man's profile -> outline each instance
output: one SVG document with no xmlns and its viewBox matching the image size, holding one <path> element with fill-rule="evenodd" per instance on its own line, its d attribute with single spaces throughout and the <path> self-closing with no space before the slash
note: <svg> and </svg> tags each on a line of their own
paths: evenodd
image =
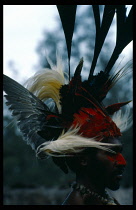
<svg viewBox="0 0 136 210">
<path fill-rule="evenodd" d="M 108 196 L 107 191 L 106 193 L 106 188 L 108 188 L 112 190 L 116 190 L 119 189 L 122 176 L 126 163 L 126 162 L 123 156 L 121 155 L 122 145 L 120 144 L 120 146 L 115 146 L 114 150 L 118 154 L 113 154 L 103 150 L 97 149 L 89 149 L 83 154 L 75 156 L 76 157 L 66 159 L 66 162 L 70 169 L 76 173 L 76 181 L 72 188 L 74 189 L 72 191 L 63 203 L 63 205 L 115 205 L 119 205 L 119 204 L 115 199 Z M 116 139 L 112 139 L 111 142 L 113 143 L 117 142 L 119 143 L 121 142 L 120 141 Z"/>
</svg>

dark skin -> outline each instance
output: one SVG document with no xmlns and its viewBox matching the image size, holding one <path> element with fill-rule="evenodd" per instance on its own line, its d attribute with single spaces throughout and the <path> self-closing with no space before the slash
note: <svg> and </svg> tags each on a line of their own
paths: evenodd
<svg viewBox="0 0 136 210">
<path fill-rule="evenodd" d="M 76 182 L 85 186 L 86 187 L 102 196 L 104 196 L 105 190 L 105 188 L 108 188 L 112 190 L 116 190 L 119 189 L 123 171 L 126 163 L 125 160 L 121 154 L 120 154 L 122 150 L 122 146 L 119 140 L 114 138 L 107 141 L 110 143 L 115 144 L 120 144 L 120 146 L 116 146 L 111 148 L 117 153 L 117 157 L 116 159 L 116 155 L 106 151 L 97 149 L 96 155 L 92 158 L 89 154 L 84 154 L 83 156 L 79 156 L 80 168 L 81 169 L 76 172 Z M 75 190 L 72 190 L 72 191 L 68 196 L 64 202 L 63 205 L 103 205 L 100 200 L 96 198 L 93 196 L 88 195 L 82 196 L 79 191 Z"/>
</svg>

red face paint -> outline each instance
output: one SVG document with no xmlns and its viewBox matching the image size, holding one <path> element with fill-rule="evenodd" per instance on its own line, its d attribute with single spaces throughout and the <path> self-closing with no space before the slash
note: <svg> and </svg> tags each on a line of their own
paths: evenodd
<svg viewBox="0 0 136 210">
<path fill-rule="evenodd" d="M 116 162 L 116 164 L 120 165 L 124 165 L 125 166 L 126 165 L 126 161 L 121 153 L 118 153 L 118 154 L 111 156 L 107 155 L 107 157 L 112 163 Z"/>
</svg>

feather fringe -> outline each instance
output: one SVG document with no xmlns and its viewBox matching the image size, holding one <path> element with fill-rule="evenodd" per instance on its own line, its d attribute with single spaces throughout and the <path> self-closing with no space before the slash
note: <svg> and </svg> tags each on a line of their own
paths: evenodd
<svg viewBox="0 0 136 210">
<path fill-rule="evenodd" d="M 53 65 L 49 58 L 47 56 L 47 59 L 52 69 L 48 69 L 46 68 L 35 74 L 35 75 L 28 79 L 26 83 L 25 84 L 27 89 L 38 97 L 40 100 L 45 101 L 50 98 L 54 100 L 57 106 L 59 113 L 61 113 L 60 97 L 59 90 L 60 89 L 62 85 L 67 84 L 68 80 L 66 79 L 65 79 L 62 62 L 60 56 L 57 56 L 57 66 Z"/>
<path fill-rule="evenodd" d="M 131 60 L 127 62 L 121 69 L 117 71 L 112 75 L 109 77 L 109 80 L 113 81 L 112 82 L 110 88 L 111 88 L 122 78 L 129 73 L 132 72 L 132 66 L 133 68 L 132 64 L 132 60 Z"/>
<path fill-rule="evenodd" d="M 121 109 L 113 114 L 111 118 L 112 118 L 112 119 L 120 130 L 121 132 L 125 132 L 126 131 L 131 127 L 133 123 L 132 114 L 130 112 L 131 110 L 129 105 L 128 105 L 125 110 L 125 111 L 124 113 L 122 109 Z"/>
<path fill-rule="evenodd" d="M 66 156 L 70 156 L 76 153 L 82 152 L 85 148 L 92 147 L 93 147 L 104 150 L 110 152 L 115 153 L 114 151 L 108 148 L 108 147 L 115 146 L 115 144 L 105 143 L 97 141 L 96 142 L 96 138 L 88 138 L 82 137 L 82 136 L 77 134 L 79 130 L 79 127 L 75 127 L 77 128 L 71 128 L 66 132 L 64 134 L 64 130 L 58 139 L 54 141 L 47 141 L 40 145 L 37 149 L 36 155 L 37 157 L 41 157 L 41 155 L 44 159 L 47 155 L 51 156 L 60 157 Z M 117 143 L 116 145 L 118 145 Z"/>
</svg>

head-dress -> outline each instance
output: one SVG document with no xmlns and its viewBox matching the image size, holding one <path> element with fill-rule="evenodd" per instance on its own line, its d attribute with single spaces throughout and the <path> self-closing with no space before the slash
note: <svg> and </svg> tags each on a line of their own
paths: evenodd
<svg viewBox="0 0 136 210">
<path fill-rule="evenodd" d="M 109 91 L 118 80 L 131 69 L 131 62 L 129 62 L 121 69 L 109 76 L 109 73 L 116 61 L 119 55 L 126 46 L 132 39 L 132 9 L 126 18 L 126 12 L 125 5 L 105 5 L 102 22 L 100 25 L 100 20 L 99 5 L 92 5 L 96 28 L 96 34 L 94 55 L 89 73 L 88 79 L 82 82 L 81 73 L 83 63 L 83 59 L 81 59 L 75 71 L 74 76 L 70 79 L 70 66 L 69 69 L 69 79 L 66 79 L 64 73 L 61 60 L 57 56 L 57 66 L 52 66 L 52 70 L 46 69 L 38 73 L 28 80 L 28 90 L 7 76 L 4 76 L 4 91 L 6 92 L 7 104 L 13 112 L 13 116 L 17 117 L 18 125 L 26 140 L 32 147 L 36 151 L 36 155 L 41 158 L 44 158 L 48 155 L 58 157 L 70 156 L 76 153 L 78 153 L 89 147 L 94 147 L 113 152 L 111 148 L 113 144 L 108 143 L 108 139 L 113 138 L 117 138 L 122 135 L 122 132 L 128 127 L 127 122 L 131 120 L 129 116 L 122 117 L 120 108 L 129 102 L 116 103 L 105 107 L 102 103 Z M 97 60 L 107 34 L 116 11 L 117 19 L 117 32 L 116 45 L 113 51 L 113 53 L 105 69 L 94 75 Z M 68 6 L 57 5 L 65 35 L 67 45 L 69 62 L 70 62 L 71 43 L 73 34 L 76 10 L 76 5 L 66 5 Z M 47 102 L 49 98 L 54 102 L 54 106 L 48 107 Z M 102 142 L 107 138 L 107 143 Z M 68 14 L 71 14 L 70 18 Z"/>
</svg>

